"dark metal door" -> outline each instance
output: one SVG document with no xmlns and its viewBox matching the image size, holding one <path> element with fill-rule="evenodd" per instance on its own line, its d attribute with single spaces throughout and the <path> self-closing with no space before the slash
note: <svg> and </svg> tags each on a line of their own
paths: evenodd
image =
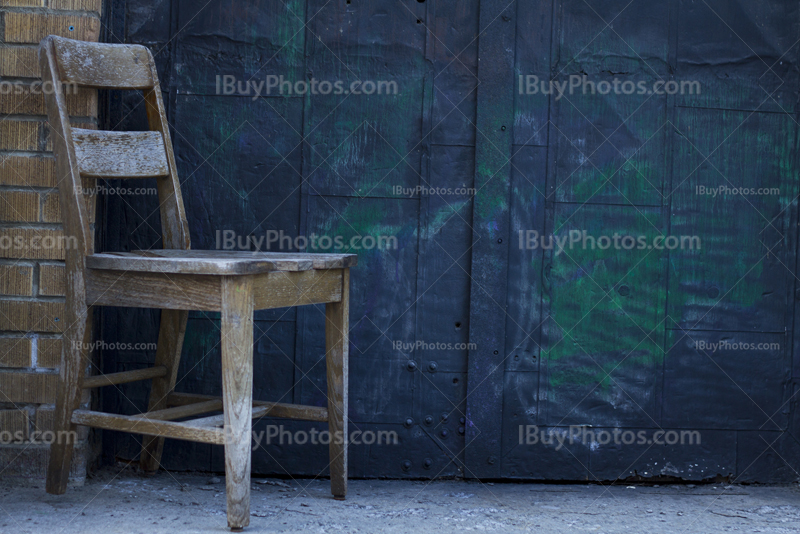
<svg viewBox="0 0 800 534">
<path fill-rule="evenodd" d="M 793 325 L 796 241 L 797 7 L 775 2 L 736 8 L 725 2 L 532 2 L 412 0 L 359 1 L 112 0 L 106 12 L 107 40 L 146 44 L 153 50 L 160 69 L 194 248 L 242 247 L 294 251 L 317 236 L 340 237 L 360 258 L 351 281 L 350 420 L 358 432 L 396 432 L 399 444 L 353 443 L 350 463 L 352 476 L 525 478 L 583 480 L 666 475 L 692 479 L 726 476 L 763 481 L 793 478 L 785 460 L 800 457 L 790 424 L 794 419 Z M 322 308 L 308 307 L 257 314 L 254 392 L 260 399 L 326 405 Z M 105 198 L 102 250 L 160 247 L 155 196 L 113 195 Z M 266 440 L 267 432 L 308 430 L 311 424 L 265 419 L 254 428 L 262 438 L 254 452 L 254 472 L 313 476 L 327 469 L 327 447 Z M 147 366 L 155 352 L 111 344 L 156 341 L 157 311 L 104 310 L 102 324 L 105 372 Z M 178 391 L 220 394 L 218 316 L 195 312 L 190 319 Z M 676 446 L 564 438 L 588 425 L 598 433 L 702 430 L 702 445 Z M 614 234 L 653 242 L 668 236 L 699 236 L 703 250 L 547 245 L 577 236 L 612 239 Z M 164 458 L 165 467 L 222 470 L 222 451 L 205 445 L 169 443 Z M 139 96 L 114 93 L 108 97 L 107 127 L 129 128 L 142 119 Z M 146 388 L 127 384 L 103 397 L 104 410 L 134 413 L 145 407 Z M 129 459 L 138 453 L 136 438 L 105 432 L 104 454 Z M 698 194 L 699 187 L 775 188 L 777 194 L 720 197 Z M 653 93 L 668 82 L 700 82 L 701 94 Z M 586 91 L 587 83 L 631 83 L 652 92 Z M 765 350 L 731 349 L 752 344 Z"/>
<path fill-rule="evenodd" d="M 217 248 L 231 237 L 265 247 L 265 241 L 277 237 L 270 250 L 297 250 L 297 238 L 340 237 L 347 245 L 360 236 L 359 261 L 351 280 L 350 419 L 354 431 L 396 433 L 398 444 L 352 443 L 349 453 L 352 476 L 451 476 L 461 474 L 464 452 L 472 201 L 468 191 L 473 181 L 477 4 L 442 5 L 435 16 L 431 2 L 246 2 L 214 0 L 205 5 L 186 1 L 112 2 L 109 39 L 148 44 L 155 53 L 167 98 L 178 165 L 194 248 Z M 254 392 L 259 398 L 325 406 L 324 308 L 308 307 L 257 314 Z M 192 313 L 177 390 L 219 394 L 219 319 L 212 314 Z M 103 247 L 107 250 L 159 246 L 151 198 L 118 196 L 107 199 Z M 254 451 L 255 472 L 314 476 L 327 468 L 327 449 L 324 445 L 275 443 L 264 440 Z M 116 309 L 104 313 L 103 336 L 124 340 L 155 337 L 155 313 Z M 222 451 L 201 445 L 171 444 L 163 457 L 167 467 L 222 469 Z M 111 95 L 109 126 L 126 125 L 141 111 L 138 95 Z M 141 408 L 146 390 L 128 386 L 105 397 L 106 409 L 131 413 Z M 106 351 L 103 357 L 107 369 L 146 365 L 153 351 Z M 133 456 L 139 448 L 133 439 L 110 434 L 105 440 L 106 455 Z M 255 426 L 257 434 L 276 424 L 293 433 L 312 424 L 266 419 Z M 379 246 L 380 238 L 392 238 L 390 246 Z M 265 89 L 274 80 L 287 85 Z M 262 85 L 260 94 L 246 82 Z M 439 40 L 428 32 L 438 26 Z M 337 81 L 346 92 L 336 94 Z"/>
<path fill-rule="evenodd" d="M 496 2 L 480 1 L 480 20 L 475 187 L 472 251 L 469 373 L 468 377 L 466 475 L 479 477 L 578 480 L 664 477 L 697 480 L 725 477 L 738 481 L 793 480 L 800 447 L 792 434 L 797 386 L 791 377 L 793 296 L 795 286 L 797 166 L 797 8 L 772 2 L 744 8 L 725 2 Z"/>
</svg>

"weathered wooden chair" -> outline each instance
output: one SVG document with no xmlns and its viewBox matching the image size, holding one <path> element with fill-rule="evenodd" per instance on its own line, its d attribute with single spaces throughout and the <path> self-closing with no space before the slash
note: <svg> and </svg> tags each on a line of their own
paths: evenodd
<svg viewBox="0 0 800 534">
<path fill-rule="evenodd" d="M 159 82 L 152 56 L 146 47 L 89 43 L 51 36 L 44 39 L 39 50 L 43 83 L 52 83 L 55 90 L 45 96 L 56 160 L 64 234 L 75 237 L 77 245 L 66 251 L 67 291 L 63 350 L 56 404 L 55 431 L 75 432 L 77 424 L 145 435 L 140 465 L 145 472 L 158 469 L 165 437 L 224 445 L 225 455 L 228 527 L 239 530 L 249 524 L 252 417 L 270 416 L 327 422 L 331 435 L 345 436 L 344 440 L 330 439 L 331 490 L 336 499 L 344 499 L 347 490 L 348 326 L 349 267 L 356 264 L 355 255 L 228 252 L 192 250 Z M 326 303 L 326 354 L 328 393 L 328 408 L 252 401 L 253 310 Z M 138 178 L 157 177 L 164 250 L 130 253 L 95 253 L 82 181 L 98 178 Z M 110 306 L 162 308 L 155 367 L 85 378 L 92 306 Z M 150 132 L 95 131 L 70 127 L 62 87 L 65 82 L 97 88 L 143 90 Z M 221 311 L 222 398 L 173 392 L 189 310 Z M 152 382 L 148 412 L 135 416 L 125 416 L 80 409 L 82 390 L 150 378 Z M 52 446 L 46 487 L 49 494 L 65 493 L 74 443 L 55 441 Z M 204 418 L 177 422 L 204 413 Z M 224 415 L 207 415 L 222 410 Z"/>
</svg>

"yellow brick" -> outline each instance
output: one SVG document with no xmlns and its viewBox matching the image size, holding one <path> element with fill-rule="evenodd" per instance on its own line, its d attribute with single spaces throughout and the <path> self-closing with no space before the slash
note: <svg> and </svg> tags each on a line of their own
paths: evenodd
<svg viewBox="0 0 800 534">
<path fill-rule="evenodd" d="M 45 37 L 49 35 L 56 35 L 69 38 L 88 41 L 97 41 L 99 36 L 100 22 L 98 17 L 74 15 L 56 15 L 40 13 L 29 13 L 8 12 L 4 13 L 5 34 L 5 41 L 11 43 L 38 43 Z"/>
<path fill-rule="evenodd" d="M 46 194 L 42 215 L 42 220 L 45 222 L 61 222 L 61 216 L 59 202 L 60 202 L 58 193 Z"/>
<path fill-rule="evenodd" d="M 49 6 L 53 9 L 80 11 L 91 11 L 99 13 L 101 12 L 102 4 L 102 0 L 49 0 Z"/>
<path fill-rule="evenodd" d="M 30 437 L 31 441 L 36 442 L 41 442 L 43 437 L 50 437 L 41 435 L 46 432 L 53 432 L 54 428 L 54 409 L 49 407 L 41 407 L 36 410 L 36 414 L 34 420 L 34 432 Z M 88 438 L 88 427 L 80 427 L 77 432 L 78 432 L 78 440 L 84 440 Z"/>
<path fill-rule="evenodd" d="M 34 151 L 39 150 L 39 133 L 42 122 L 38 121 L 24 121 L 5 119 L 0 122 L 0 149 L 7 150 L 21 150 Z"/>
<path fill-rule="evenodd" d="M 0 338 L 0 367 L 31 367 L 31 339 L 20 337 L 15 338 Z"/>
<path fill-rule="evenodd" d="M 60 208 L 60 199 L 58 193 L 46 194 L 43 210 L 43 221 L 48 222 L 57 223 L 62 222 Z M 96 204 L 96 196 L 92 195 L 86 195 L 85 198 L 87 214 L 90 223 L 95 222 Z M 89 185 L 84 178 L 84 187 L 88 190 L 94 189 L 94 185 Z"/>
<path fill-rule="evenodd" d="M 43 94 L 33 94 L 29 85 L 21 82 L 15 84 L 2 94 L 2 98 L 0 98 L 0 113 L 5 114 L 32 114 L 41 115 L 45 114 Z"/>
<path fill-rule="evenodd" d="M 62 339 L 40 338 L 38 340 L 37 365 L 38 368 L 57 368 L 60 366 L 62 351 Z"/>
<path fill-rule="evenodd" d="M 0 160 L 0 185 L 24 186 L 37 187 L 56 187 L 55 172 L 55 160 L 51 157 L 27 156 L 6 156 Z"/>
<path fill-rule="evenodd" d="M 54 409 L 50 408 L 40 408 L 36 410 L 35 422 L 34 427 L 39 432 L 44 432 L 53 431 Z"/>
<path fill-rule="evenodd" d="M 37 47 L 31 46 L 11 46 L 5 45 L 0 48 L 0 76 L 15 77 L 36 78 L 40 78 L 40 70 L 37 53 Z"/>
<path fill-rule="evenodd" d="M 96 118 L 98 114 L 97 108 L 98 104 L 98 94 L 96 89 L 85 88 L 81 87 L 76 89 L 70 89 L 66 97 L 66 102 L 69 116 L 92 117 Z M 44 114 L 47 113 L 45 108 Z"/>
<path fill-rule="evenodd" d="M 32 285 L 33 267 L 22 265 L 0 265 L 0 294 L 5 295 L 31 296 L 32 292 Z"/>
<path fill-rule="evenodd" d="M 55 402 L 55 392 L 58 381 L 58 375 L 39 372 L 34 373 L 6 372 L 0 371 L 0 399 L 6 402 L 51 404 Z"/>
<path fill-rule="evenodd" d="M 79 245 L 77 239 L 73 236 L 64 235 L 62 230 L 17 228 L 0 228 L 0 257 L 12 259 L 49 259 L 64 260 L 65 252 L 68 248 L 75 248 Z"/>
<path fill-rule="evenodd" d="M 40 265 L 39 269 L 40 273 L 39 288 L 39 294 L 46 296 L 65 296 L 65 269 L 64 265 Z"/>
<path fill-rule="evenodd" d="M 0 329 L 19 332 L 47 332 L 60 333 L 64 327 L 64 303 L 58 302 L 49 302 L 6 300 L 0 300 Z"/>
<path fill-rule="evenodd" d="M 39 222 L 39 212 L 40 194 L 33 192 L 11 191 L 0 191 L 0 221 L 27 222 Z"/>
<path fill-rule="evenodd" d="M 44 96 L 41 91 L 41 85 L 32 86 L 28 83 L 16 83 L 12 90 L 0 99 L 0 114 L 46 115 L 47 113 Z M 66 89 L 66 102 L 69 116 L 97 117 L 97 90 L 69 85 Z"/>
<path fill-rule="evenodd" d="M 10 432 L 12 441 L 20 441 L 27 440 L 29 436 L 29 419 L 27 411 L 13 409 L 9 410 L 0 410 L 0 433 Z M 1 394 L 0 399 L 4 399 Z M 3 438 L 8 439 L 7 435 Z"/>
<path fill-rule="evenodd" d="M 44 7 L 44 0 L 0 0 L 0 6 L 5 7 Z"/>
<path fill-rule="evenodd" d="M 46 151 L 52 151 L 53 149 L 50 129 L 49 124 L 45 122 L 43 126 L 44 128 L 46 139 Z M 82 122 L 71 121 L 71 125 L 76 128 L 89 129 L 96 129 L 97 127 L 95 124 Z"/>
</svg>

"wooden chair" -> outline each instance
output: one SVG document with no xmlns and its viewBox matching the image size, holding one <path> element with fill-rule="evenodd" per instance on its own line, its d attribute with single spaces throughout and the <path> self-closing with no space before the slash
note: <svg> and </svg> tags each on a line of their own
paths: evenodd
<svg viewBox="0 0 800 534">
<path fill-rule="evenodd" d="M 331 435 L 347 436 L 348 340 L 349 268 L 357 263 L 355 255 L 228 252 L 190 250 L 190 240 L 159 82 L 151 53 L 144 46 L 96 44 L 49 36 L 42 41 L 39 52 L 43 82 L 56 88 L 45 96 L 59 179 L 60 205 L 66 235 L 76 238 L 66 253 L 67 284 L 64 341 L 57 396 L 54 431 L 76 431 L 77 424 L 145 435 L 139 467 L 148 472 L 158 469 L 165 437 L 224 445 L 226 476 L 228 526 L 237 531 L 249 524 L 251 445 L 252 417 L 286 417 L 327 423 Z M 328 391 L 328 408 L 252 401 L 253 310 L 326 303 L 326 356 Z M 138 178 L 157 177 L 164 250 L 128 253 L 95 253 L 82 182 L 98 178 Z M 85 378 L 92 306 L 162 308 L 155 365 L 150 368 Z M 150 131 L 140 132 L 96 131 L 70 127 L 62 87 L 67 82 L 95 88 L 143 90 Z M 189 310 L 221 311 L 222 398 L 173 392 Z M 145 379 L 153 380 L 148 411 L 134 417 L 80 409 L 82 390 Z M 74 443 L 57 441 L 52 446 L 46 487 L 49 494 L 65 493 Z M 331 488 L 336 499 L 345 499 L 347 487 L 347 439 L 329 441 Z M 180 422 L 176 421 L 204 414 L 202 418 Z M 223 415 L 206 415 L 222 409 Z"/>
</svg>

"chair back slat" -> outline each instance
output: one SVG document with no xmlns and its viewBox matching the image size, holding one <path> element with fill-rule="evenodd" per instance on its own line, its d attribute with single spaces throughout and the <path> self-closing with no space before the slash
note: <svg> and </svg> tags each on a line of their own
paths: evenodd
<svg viewBox="0 0 800 534">
<path fill-rule="evenodd" d="M 164 142 L 161 133 L 156 131 L 130 132 L 101 131 L 72 128 L 72 135 L 78 167 L 82 176 L 98 178 L 141 178 L 169 176 L 169 167 Z"/>
<path fill-rule="evenodd" d="M 49 35 L 40 44 L 39 54 L 43 81 L 52 84 L 55 90 L 45 92 L 45 97 L 59 176 L 60 203 L 65 230 L 80 241 L 80 255 L 93 255 L 93 240 L 86 200 L 82 193 L 83 181 L 98 178 L 156 178 L 164 249 L 190 249 L 190 238 L 161 90 L 152 54 L 144 46 L 114 45 L 77 41 Z M 140 132 L 95 131 L 73 128 L 68 117 L 64 89 L 65 83 L 98 88 L 142 90 L 149 131 Z M 67 264 L 83 266 L 83 258 L 74 257 L 78 249 L 67 252 Z"/>
<path fill-rule="evenodd" d="M 141 89 L 152 88 L 155 84 L 150 66 L 150 53 L 146 47 L 139 45 L 125 45 L 90 43 L 63 38 L 54 37 L 56 57 L 60 67 L 61 81 L 89 87 L 124 89 Z"/>
</svg>

